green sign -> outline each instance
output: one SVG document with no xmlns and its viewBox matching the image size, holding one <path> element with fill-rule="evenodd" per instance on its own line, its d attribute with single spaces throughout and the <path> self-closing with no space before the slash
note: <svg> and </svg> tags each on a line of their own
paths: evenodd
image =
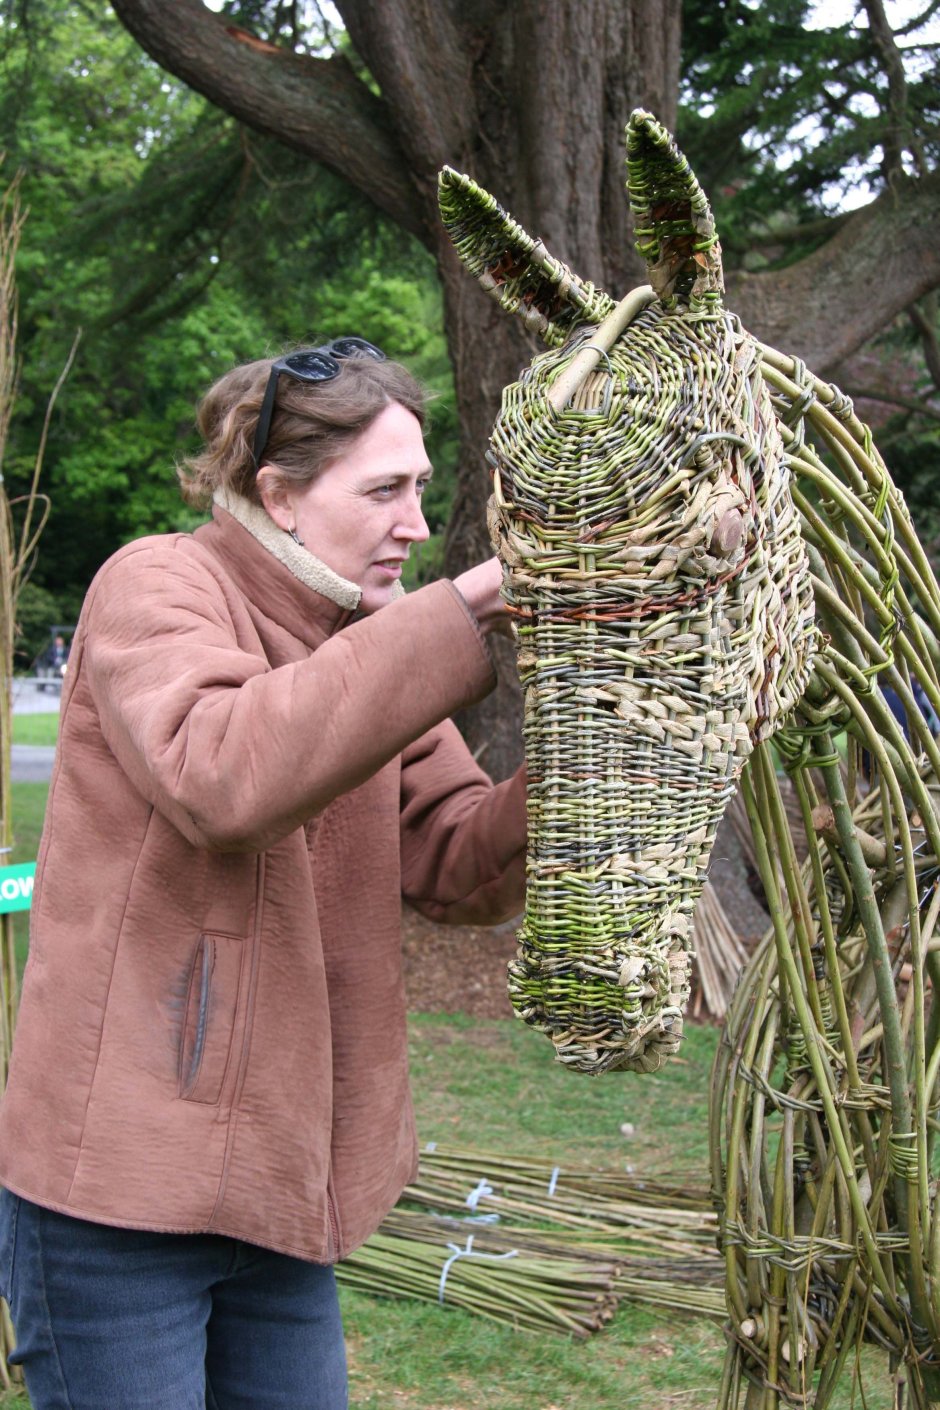
<svg viewBox="0 0 940 1410">
<path fill-rule="evenodd" d="M 30 909 L 35 871 L 35 863 L 24 863 L 0 868 L 0 913 L 26 910 Z"/>
</svg>

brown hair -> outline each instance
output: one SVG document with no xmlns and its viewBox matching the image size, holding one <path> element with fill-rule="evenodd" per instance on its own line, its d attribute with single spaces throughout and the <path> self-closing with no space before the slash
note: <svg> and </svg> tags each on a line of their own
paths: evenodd
<svg viewBox="0 0 940 1410">
<path fill-rule="evenodd" d="M 330 463 L 338 458 L 390 403 L 398 403 L 414 414 L 423 428 L 428 397 L 423 388 L 400 363 L 365 358 L 342 359 L 340 373 L 331 381 L 316 383 L 302 382 L 284 373 L 278 378 L 277 397 L 263 463 L 276 469 L 285 481 L 301 486 L 310 482 Z M 260 504 L 252 449 L 255 431 L 273 359 L 265 359 L 237 366 L 221 377 L 203 397 L 197 412 L 197 426 L 204 440 L 204 450 L 179 464 L 177 471 L 184 500 L 198 507 L 209 503 L 216 488 L 226 487 Z"/>
</svg>

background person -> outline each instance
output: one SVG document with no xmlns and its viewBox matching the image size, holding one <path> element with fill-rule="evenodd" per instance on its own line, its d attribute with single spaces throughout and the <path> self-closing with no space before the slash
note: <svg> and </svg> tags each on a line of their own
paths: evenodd
<svg viewBox="0 0 940 1410">
<path fill-rule="evenodd" d="M 371 1234 L 417 1170 L 416 1141 L 408 1084 L 400 935 L 401 896 L 440 921 L 496 923 L 521 908 L 524 886 L 524 779 L 492 786 L 446 717 L 483 696 L 495 682 L 485 633 L 508 630 L 496 560 L 402 597 L 399 578 L 412 545 L 428 537 L 419 500 L 430 473 L 421 433 L 425 397 L 407 371 L 356 339 L 321 349 L 235 368 L 211 389 L 198 412 L 205 448 L 181 473 L 189 499 L 214 499 L 213 520 L 192 533 L 145 538 L 123 548 L 95 576 L 73 641 L 33 903 L 31 941 L 10 1078 L 0 1117 L 0 1287 L 10 1300 L 26 1379 L 36 1410 L 141 1410 L 148 1406 L 336 1410 L 346 1404 L 346 1372 L 332 1264 Z"/>
<path fill-rule="evenodd" d="M 49 663 L 54 674 L 64 677 L 68 656 L 68 649 L 64 637 L 60 634 L 55 635 L 50 652 Z"/>
</svg>

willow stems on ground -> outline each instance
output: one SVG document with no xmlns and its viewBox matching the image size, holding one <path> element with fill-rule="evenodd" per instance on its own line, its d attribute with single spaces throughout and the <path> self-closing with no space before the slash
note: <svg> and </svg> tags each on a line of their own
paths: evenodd
<svg viewBox="0 0 940 1410">
<path fill-rule="evenodd" d="M 518 1328 L 584 1337 L 604 1327 L 621 1299 L 717 1318 L 724 1316 L 720 1258 L 715 1250 L 716 1218 L 706 1191 L 637 1178 L 615 1171 L 598 1171 L 501 1154 L 436 1147 L 423 1153 L 418 1180 L 405 1191 L 404 1201 L 424 1209 L 396 1208 L 366 1245 L 337 1268 L 340 1282 L 382 1296 L 406 1296 L 453 1305 Z"/>
</svg>

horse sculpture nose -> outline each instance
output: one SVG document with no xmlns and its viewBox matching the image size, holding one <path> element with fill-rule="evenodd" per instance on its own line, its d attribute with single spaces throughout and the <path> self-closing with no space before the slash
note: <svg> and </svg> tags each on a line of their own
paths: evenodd
<svg viewBox="0 0 940 1410">
<path fill-rule="evenodd" d="M 723 514 L 716 524 L 713 535 L 709 543 L 709 552 L 716 557 L 726 557 L 740 547 L 744 539 L 746 528 L 744 515 L 737 509 L 730 509 Z"/>
</svg>

